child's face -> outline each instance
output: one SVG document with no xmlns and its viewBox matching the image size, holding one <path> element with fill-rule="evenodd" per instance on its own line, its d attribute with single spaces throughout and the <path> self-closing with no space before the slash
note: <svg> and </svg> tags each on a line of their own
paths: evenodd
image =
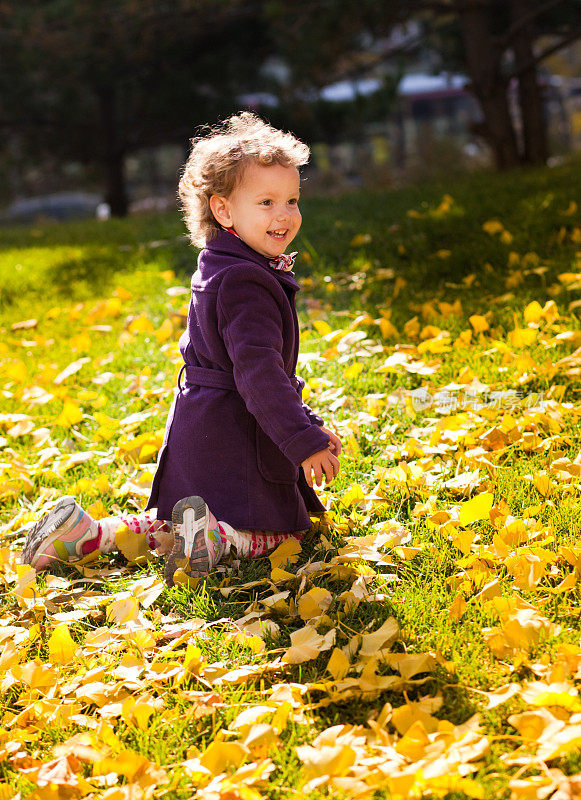
<svg viewBox="0 0 581 800">
<path fill-rule="evenodd" d="M 263 166 L 253 163 L 246 167 L 238 184 L 229 197 L 212 196 L 210 203 L 215 217 L 223 227 L 233 228 L 240 238 L 256 251 L 268 259 L 282 254 L 295 237 L 300 227 L 302 219 L 298 206 L 300 187 L 300 178 L 297 168 L 278 165 Z"/>
</svg>

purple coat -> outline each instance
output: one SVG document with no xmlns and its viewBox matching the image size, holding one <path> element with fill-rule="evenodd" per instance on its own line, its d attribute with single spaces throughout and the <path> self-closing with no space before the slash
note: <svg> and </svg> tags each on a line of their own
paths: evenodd
<svg viewBox="0 0 581 800">
<path fill-rule="evenodd" d="M 189 495 L 201 495 L 215 516 L 237 528 L 289 532 L 310 528 L 309 513 L 324 510 L 313 489 L 307 485 L 300 463 L 329 444 L 329 437 L 321 429 L 322 421 L 301 401 L 302 383 L 295 375 L 300 335 L 294 297 L 299 287 L 291 273 L 271 269 L 267 260 L 231 233 L 220 232 L 200 254 L 193 278 L 187 330 L 180 339 L 180 349 L 185 363 L 180 374 L 179 389 L 169 414 L 148 507 L 157 507 L 158 519 L 170 520 L 174 503 Z"/>
</svg>

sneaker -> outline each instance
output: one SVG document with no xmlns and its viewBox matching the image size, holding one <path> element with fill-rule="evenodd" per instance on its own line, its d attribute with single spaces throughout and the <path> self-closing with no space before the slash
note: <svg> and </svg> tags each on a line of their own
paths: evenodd
<svg viewBox="0 0 581 800">
<path fill-rule="evenodd" d="M 207 575 L 220 560 L 225 550 L 218 530 L 209 530 L 210 512 L 202 497 L 192 496 L 181 500 L 174 506 L 172 514 L 172 531 L 175 538 L 173 550 L 166 558 L 164 570 L 164 578 L 168 586 L 172 586 L 176 583 L 185 583 L 193 588 L 197 583 Z"/>
<path fill-rule="evenodd" d="M 32 527 L 28 532 L 21 556 L 21 563 L 30 565 L 38 571 L 47 569 L 56 563 L 69 563 L 81 560 L 86 554 L 82 546 L 95 539 L 95 532 L 92 526 L 92 519 L 71 496 L 63 496 L 55 506 Z"/>
</svg>

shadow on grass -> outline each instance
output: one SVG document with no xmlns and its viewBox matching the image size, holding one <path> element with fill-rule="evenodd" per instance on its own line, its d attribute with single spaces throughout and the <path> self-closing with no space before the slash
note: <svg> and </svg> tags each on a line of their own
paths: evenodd
<svg viewBox="0 0 581 800">
<path fill-rule="evenodd" d="M 68 295 L 75 294 L 75 287 L 81 284 L 90 289 L 98 289 L 101 293 L 112 283 L 116 273 L 120 270 L 118 255 L 111 252 L 95 254 L 89 252 L 85 257 L 67 259 L 53 264 L 47 269 L 46 278 L 57 294 Z"/>
</svg>

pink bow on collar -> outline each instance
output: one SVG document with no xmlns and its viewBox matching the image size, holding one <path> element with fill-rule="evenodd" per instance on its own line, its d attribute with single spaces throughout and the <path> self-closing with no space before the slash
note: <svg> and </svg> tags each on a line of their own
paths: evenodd
<svg viewBox="0 0 581 800">
<path fill-rule="evenodd" d="M 289 254 L 283 254 L 273 259 L 269 260 L 269 264 L 273 269 L 287 272 L 292 270 L 298 251 L 296 251 Z M 240 237 L 233 228 L 226 228 L 222 227 L 223 230 L 235 236 L 240 239 Z"/>
<path fill-rule="evenodd" d="M 276 259 L 269 260 L 269 264 L 273 269 L 283 271 L 291 271 L 294 265 L 295 260 L 298 253 L 296 251 L 289 254 L 283 254 L 275 258 Z"/>
</svg>

